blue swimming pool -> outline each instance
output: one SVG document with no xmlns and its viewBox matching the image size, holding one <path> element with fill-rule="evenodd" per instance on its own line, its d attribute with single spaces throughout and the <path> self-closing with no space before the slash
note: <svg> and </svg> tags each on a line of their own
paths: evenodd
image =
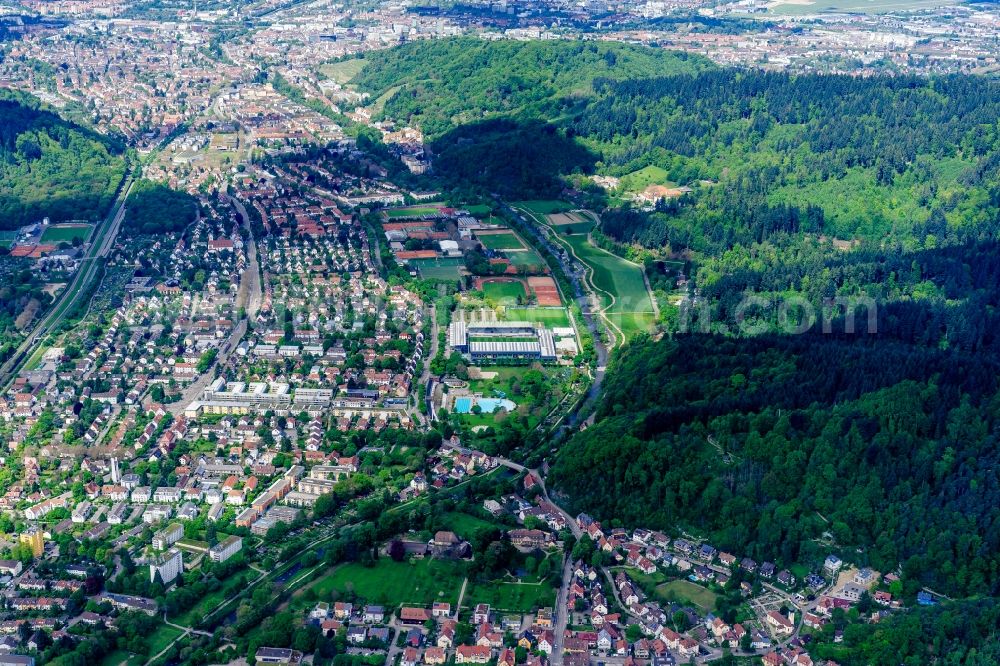
<svg viewBox="0 0 1000 666">
<path fill-rule="evenodd" d="M 498 409 L 502 408 L 509 412 L 513 410 L 516 406 L 514 402 L 506 399 L 486 398 L 480 398 L 475 401 L 481 408 L 484 413 L 492 413 Z"/>
<path fill-rule="evenodd" d="M 507 399 L 487 398 L 457 397 L 454 403 L 454 412 L 458 414 L 468 414 L 472 412 L 473 405 L 479 405 L 483 413 L 493 413 L 498 409 L 502 408 L 509 412 L 514 410 L 517 405 L 512 401 Z"/>
</svg>

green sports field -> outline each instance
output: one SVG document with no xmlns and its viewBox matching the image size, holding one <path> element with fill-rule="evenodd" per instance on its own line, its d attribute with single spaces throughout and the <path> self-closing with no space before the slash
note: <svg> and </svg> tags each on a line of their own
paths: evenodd
<svg viewBox="0 0 1000 666">
<path fill-rule="evenodd" d="M 400 208 L 389 209 L 385 212 L 389 219 L 411 218 L 418 218 L 432 215 L 436 215 L 439 211 L 440 204 L 425 204 L 427 205 L 412 206 Z"/>
<path fill-rule="evenodd" d="M 507 281 L 503 282 L 489 281 L 483 284 L 483 290 L 485 297 L 498 303 L 511 302 L 515 303 L 519 297 L 524 298 L 527 296 L 523 283 L 519 281 Z"/>
<path fill-rule="evenodd" d="M 568 327 L 571 325 L 566 308 L 522 308 L 506 307 L 504 313 L 504 319 L 508 321 L 524 321 L 542 323 L 549 327 Z"/>
<path fill-rule="evenodd" d="M 472 205 L 468 205 L 460 207 L 471 215 L 480 218 L 488 217 L 491 213 L 492 209 L 489 205 L 483 204 L 476 204 Z"/>
<path fill-rule="evenodd" d="M 74 238 L 79 238 L 82 242 L 89 237 L 92 227 L 91 225 L 57 225 L 46 228 L 42 235 L 41 243 L 58 243 L 63 242 L 72 243 Z"/>
<path fill-rule="evenodd" d="M 504 256 L 515 266 L 541 267 L 544 266 L 544 262 L 538 253 L 533 250 L 529 249 L 524 251 L 509 250 L 503 252 Z"/>
<path fill-rule="evenodd" d="M 477 235 L 477 239 L 485 248 L 493 250 L 520 249 L 524 247 L 522 243 L 512 231 L 508 233 L 486 234 Z"/>
<path fill-rule="evenodd" d="M 464 264 L 462 258 L 452 257 L 443 257 L 434 259 L 418 259 L 410 262 L 418 271 L 421 276 L 428 279 L 453 280 L 458 280 L 461 276 L 461 269 Z"/>
</svg>

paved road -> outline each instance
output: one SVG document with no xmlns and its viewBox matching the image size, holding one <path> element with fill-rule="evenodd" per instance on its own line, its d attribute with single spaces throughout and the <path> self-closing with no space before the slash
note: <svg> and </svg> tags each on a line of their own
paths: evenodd
<svg viewBox="0 0 1000 666">
<path fill-rule="evenodd" d="M 166 409 L 175 416 L 181 414 L 189 403 L 194 401 L 215 379 L 214 367 L 225 366 L 229 361 L 230 357 L 245 335 L 248 327 L 248 321 L 256 316 L 262 304 L 262 293 L 257 249 L 255 239 L 248 232 L 246 245 L 248 262 L 241 277 L 240 289 L 237 298 L 237 307 L 246 307 L 247 318 L 239 321 L 228 338 L 221 346 L 215 365 L 201 375 L 181 393 L 181 399 L 168 405 Z M 248 219 L 244 205 L 236 199 L 229 199 L 241 214 L 244 220 Z"/>
<path fill-rule="evenodd" d="M 47 314 L 24 340 L 15 352 L 0 368 L 0 385 L 5 386 L 12 381 L 23 365 L 31 356 L 41 342 L 57 325 L 84 292 L 86 287 L 103 268 L 103 263 L 99 260 L 106 257 L 115 240 L 126 212 L 124 204 L 131 191 L 134 181 L 128 176 L 104 223 L 96 226 L 92 243 L 73 278 Z"/>
<path fill-rule="evenodd" d="M 249 217 L 244 204 L 237 198 L 228 198 L 243 219 L 246 238 L 246 244 L 248 264 L 242 276 L 238 298 L 237 306 L 246 308 L 248 320 L 255 318 L 263 302 L 257 245 L 249 226 Z"/>
<path fill-rule="evenodd" d="M 439 325 L 437 319 L 436 304 L 432 304 L 430 308 L 430 315 L 432 324 L 430 336 L 430 344 L 424 359 L 424 367 L 417 386 L 422 387 L 425 392 L 425 402 L 427 406 L 429 422 L 436 421 L 436 414 L 433 405 L 433 385 L 431 382 L 431 363 L 438 353 L 439 347 Z"/>
</svg>

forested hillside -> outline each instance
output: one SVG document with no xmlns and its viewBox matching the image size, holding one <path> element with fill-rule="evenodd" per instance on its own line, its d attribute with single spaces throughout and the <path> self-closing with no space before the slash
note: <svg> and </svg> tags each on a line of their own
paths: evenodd
<svg viewBox="0 0 1000 666">
<path fill-rule="evenodd" d="M 37 99 L 24 94 L 0 90 L 0 229 L 14 229 L 47 216 L 54 221 L 73 219 L 99 220 L 106 214 L 125 172 L 125 160 L 122 146 L 114 141 L 62 120 L 58 115 L 42 108 Z"/>
<path fill-rule="evenodd" d="M 662 207 L 660 213 L 606 229 L 619 240 L 712 253 L 738 243 L 759 242 L 777 234 L 820 232 L 842 238 L 892 239 L 914 247 L 984 236 L 998 225 L 1000 158 L 1000 80 L 957 76 L 931 80 L 912 78 L 859 78 L 844 76 L 791 76 L 787 74 L 722 70 L 693 75 L 598 84 L 599 99 L 570 123 L 570 129 L 603 156 L 605 171 L 618 175 L 652 163 L 665 169 L 670 180 L 695 187 L 692 196 Z"/>
<path fill-rule="evenodd" d="M 701 57 L 612 42 L 530 41 L 488 41 L 476 38 L 457 38 L 407 44 L 395 49 L 366 54 L 366 65 L 351 83 L 380 102 L 382 116 L 421 127 L 436 158 L 434 168 L 445 186 L 459 190 L 471 187 L 514 197 L 547 197 L 560 192 L 563 174 L 592 172 L 598 155 L 575 140 L 568 121 L 595 100 L 594 81 L 610 81 L 650 75 L 689 74 L 710 69 L 714 66 Z"/>
<path fill-rule="evenodd" d="M 385 116 L 419 125 L 433 139 L 457 126 L 476 122 L 500 115 L 519 115 L 532 120 L 553 120 L 584 103 L 593 96 L 592 81 L 602 78 L 621 80 L 636 77 L 690 73 L 711 68 L 711 62 L 695 56 L 611 42 L 529 41 L 508 40 L 493 42 L 477 38 L 457 38 L 411 43 L 395 49 L 368 53 L 365 67 L 352 83 L 376 97 L 387 96 Z"/>
<path fill-rule="evenodd" d="M 899 570 L 908 602 L 922 586 L 959 597 L 1000 594 L 1000 285 L 1000 80 L 956 75 L 934 79 L 800 75 L 724 69 L 679 60 L 672 71 L 659 71 L 647 58 L 673 57 L 651 50 L 604 79 L 589 46 L 480 44 L 466 61 L 454 43 L 411 46 L 379 56 L 357 78 L 362 87 L 384 96 L 386 116 L 421 125 L 430 136 L 443 186 L 465 183 L 504 196 L 552 194 L 572 185 L 578 202 L 600 209 L 603 221 L 596 240 L 653 268 L 657 259 L 681 259 L 690 282 L 665 299 L 661 337 L 639 339 L 613 357 L 593 426 L 562 443 L 551 474 L 551 487 L 575 510 L 591 512 L 604 521 L 702 536 L 718 548 L 785 566 L 818 567 L 831 550 L 884 572 Z M 989 663 L 996 624 L 996 605 L 970 603 L 959 611 L 923 612 L 893 622 L 894 637 L 858 627 L 841 649 L 827 635 L 823 649 L 843 663 L 924 663 L 930 640 L 936 655 L 969 653 L 953 663 Z M 858 333 L 847 334 L 842 316 L 826 334 L 819 322 L 802 335 L 781 331 L 780 299 L 798 298 L 820 317 L 824 301 L 838 296 L 865 299 L 877 317 L 869 333 L 864 307 L 856 315 Z M 644 209 L 629 203 L 643 169 L 662 185 L 690 190 Z M 583 49 L 575 56 L 514 59 L 516 76 L 498 78 L 493 62 L 521 49 Z M 749 294 L 768 299 L 752 313 L 765 324 L 752 333 L 739 329 L 741 304 Z M 584 92 L 569 83 L 576 57 L 592 82 Z M 623 178 L 619 187 L 606 192 L 586 177 L 592 173 Z M 937 633 L 920 643 L 906 639 L 931 624 Z M 971 614 L 965 626 L 955 613 Z"/>
<path fill-rule="evenodd" d="M 701 59 L 643 47 L 604 43 L 483 41 L 471 38 L 411 44 L 375 54 L 352 83 L 384 101 L 384 116 L 420 126 L 431 140 L 445 186 L 459 186 L 474 171 L 474 184 L 495 193 L 528 195 L 555 194 L 562 188 L 558 176 L 597 173 L 620 177 L 651 165 L 664 170 L 666 183 L 692 187 L 691 194 L 660 206 L 659 212 L 611 216 L 603 231 L 618 241 L 665 249 L 676 254 L 716 254 L 735 244 L 751 244 L 775 237 L 806 233 L 844 239 L 891 240 L 915 249 L 990 235 L 1000 219 L 1000 81 L 984 77 L 950 76 L 937 79 L 803 75 L 715 68 Z M 576 152 L 573 159 L 554 159 L 564 151 L 547 151 L 553 159 L 522 162 L 524 123 L 544 124 Z M 481 121 L 500 118 L 510 122 L 507 140 L 497 141 L 496 125 Z M 509 163 L 521 164 L 536 177 L 531 182 Z M 622 192 L 611 192 L 610 203 L 620 205 Z M 458 143 L 471 146 L 456 154 Z"/>
<path fill-rule="evenodd" d="M 828 532 L 837 546 L 885 571 L 901 567 L 911 592 L 923 585 L 961 595 L 1000 594 L 1000 441 L 1000 339 L 996 334 L 1000 287 L 1000 245 L 989 242 L 910 252 L 897 248 L 829 254 L 818 247 L 789 246 L 776 262 L 726 272 L 700 293 L 713 307 L 714 324 L 736 329 L 738 305 L 744 293 L 791 293 L 815 304 L 847 287 L 864 289 L 876 316 L 870 334 L 867 308 L 857 308 L 854 334 L 847 333 L 843 316 L 832 321 L 826 334 L 820 322 L 802 335 L 719 336 L 702 334 L 701 322 L 693 317 L 690 334 L 636 342 L 614 359 L 603 389 L 596 425 L 572 438 L 562 449 L 553 472 L 554 485 L 579 509 L 632 524 L 653 524 L 665 530 L 687 529 L 706 536 L 721 548 L 791 565 L 796 562 L 818 563 L 830 546 L 818 540 Z M 762 307 L 754 314 L 773 319 L 773 311 Z"/>
</svg>

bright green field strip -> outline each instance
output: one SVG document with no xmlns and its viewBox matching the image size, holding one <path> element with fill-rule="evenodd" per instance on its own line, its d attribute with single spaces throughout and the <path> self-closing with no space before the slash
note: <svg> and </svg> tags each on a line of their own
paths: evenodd
<svg viewBox="0 0 1000 666">
<path fill-rule="evenodd" d="M 487 603 L 494 609 L 499 611 L 521 613 L 529 613 L 539 608 L 553 606 L 555 601 L 555 590 L 548 584 L 505 582 L 496 581 L 483 584 L 469 584 L 465 598 L 470 606 L 480 603 Z M 467 605 L 463 600 L 463 607 Z"/>
<path fill-rule="evenodd" d="M 41 242 L 46 243 L 57 243 L 64 242 L 71 243 L 74 238 L 78 238 L 82 241 L 88 237 L 92 229 L 90 225 L 66 227 L 60 226 L 50 226 L 42 233 Z"/>
<path fill-rule="evenodd" d="M 569 327 L 570 325 L 568 314 L 565 308 L 515 308 L 509 307 L 505 309 L 504 318 L 508 321 L 517 321 L 538 322 L 543 323 L 549 327 Z"/>
<path fill-rule="evenodd" d="M 659 585 L 656 589 L 657 594 L 664 600 L 681 602 L 687 601 L 699 607 L 705 611 L 711 611 L 715 609 L 717 595 L 705 588 L 685 580 L 675 580 Z"/>
<path fill-rule="evenodd" d="M 577 223 L 558 225 L 549 225 L 558 236 L 564 236 L 576 234 L 585 234 L 590 232 L 596 225 L 592 220 L 583 220 Z"/>
<path fill-rule="evenodd" d="M 566 202 L 555 200 L 531 200 L 527 201 L 516 202 L 512 204 L 515 208 L 523 208 L 531 212 L 539 215 L 543 215 L 571 210 L 573 206 Z"/>
<path fill-rule="evenodd" d="M 448 280 L 456 280 L 460 278 L 461 274 L 457 267 L 443 266 L 438 267 L 434 266 L 425 267 L 420 269 L 420 275 L 425 279 Z"/>
<path fill-rule="evenodd" d="M 522 298 L 526 297 L 525 289 L 522 283 L 518 282 L 487 282 L 483 284 L 483 292 L 487 298 L 497 302 L 511 301 L 516 302 L 517 298 Z"/>
<path fill-rule="evenodd" d="M 514 233 L 489 234 L 485 234 L 477 235 L 477 239 L 485 248 L 494 250 L 517 249 L 525 248 L 524 246 Z"/>
<path fill-rule="evenodd" d="M 390 219 L 412 217 L 420 217 L 437 214 L 440 211 L 437 205 L 428 204 L 428 205 L 415 206 L 402 208 L 390 209 L 385 212 Z"/>
<path fill-rule="evenodd" d="M 370 567 L 355 563 L 340 566 L 314 583 L 312 587 L 320 600 L 329 600 L 334 590 L 344 592 L 350 587 L 358 597 L 371 604 L 379 604 L 395 607 L 399 605 L 429 605 L 436 600 L 456 604 L 462 580 L 455 563 L 430 559 L 415 560 L 412 564 L 407 561 L 398 563 L 383 557 Z"/>
<path fill-rule="evenodd" d="M 611 293 L 617 298 L 611 310 L 615 312 L 653 312 L 652 304 L 642 276 L 641 268 L 591 244 L 585 234 L 568 236 L 564 239 L 572 246 L 577 257 L 593 268 L 593 281 L 600 290 Z"/>
<path fill-rule="evenodd" d="M 540 266 L 544 265 L 542 258 L 533 250 L 525 251 L 505 251 L 504 256 L 511 261 L 514 266 Z"/>
</svg>

